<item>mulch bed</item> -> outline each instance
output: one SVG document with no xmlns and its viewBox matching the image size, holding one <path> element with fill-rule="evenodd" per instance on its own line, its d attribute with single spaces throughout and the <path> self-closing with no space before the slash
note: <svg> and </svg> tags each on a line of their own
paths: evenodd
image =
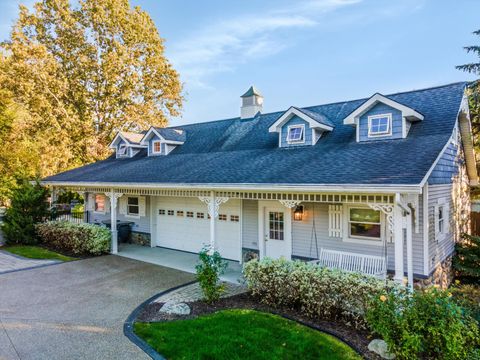
<svg viewBox="0 0 480 360">
<path fill-rule="evenodd" d="M 213 304 L 208 304 L 202 301 L 187 302 L 191 309 L 191 314 L 184 316 L 158 313 L 164 303 L 151 303 L 145 306 L 138 316 L 136 321 L 145 322 L 156 322 L 192 319 L 202 315 L 210 314 L 221 310 L 234 309 L 248 309 L 266 312 L 274 313 L 299 322 L 316 329 L 334 335 L 358 351 L 363 356 L 367 359 L 377 360 L 381 358 L 367 349 L 368 345 L 372 338 L 368 332 L 354 329 L 338 322 L 314 319 L 307 318 L 299 312 L 295 310 L 273 308 L 261 303 L 258 299 L 252 296 L 248 293 L 241 294 L 221 299 Z"/>
</svg>

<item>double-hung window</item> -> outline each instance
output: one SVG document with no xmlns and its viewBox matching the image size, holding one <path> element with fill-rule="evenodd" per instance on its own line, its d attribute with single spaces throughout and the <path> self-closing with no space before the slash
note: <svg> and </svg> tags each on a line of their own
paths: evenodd
<svg viewBox="0 0 480 360">
<path fill-rule="evenodd" d="M 348 225 L 349 237 L 358 239 L 375 240 L 381 240 L 381 217 L 380 212 L 372 209 L 366 208 L 360 208 L 350 207 L 348 211 Z"/>
<path fill-rule="evenodd" d="M 126 144 L 123 144 L 119 145 L 117 152 L 118 156 L 125 156 L 127 153 L 127 146 Z"/>
<path fill-rule="evenodd" d="M 305 138 L 305 126 L 303 125 L 292 125 L 288 127 L 287 140 L 288 143 L 303 143 Z"/>
<path fill-rule="evenodd" d="M 127 215 L 134 216 L 139 216 L 139 198 L 137 197 L 128 197 L 127 200 Z"/>
<path fill-rule="evenodd" d="M 368 137 L 382 136 L 391 135 L 392 125 L 392 118 L 391 114 L 384 114 L 380 115 L 373 115 L 368 117 Z"/>
<path fill-rule="evenodd" d="M 160 154 L 161 152 L 161 142 L 159 141 L 153 141 L 152 146 L 152 153 L 156 154 Z"/>
</svg>

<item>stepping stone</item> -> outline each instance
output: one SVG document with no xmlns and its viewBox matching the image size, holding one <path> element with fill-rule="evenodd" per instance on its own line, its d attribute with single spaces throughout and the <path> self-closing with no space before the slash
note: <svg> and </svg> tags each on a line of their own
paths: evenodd
<svg viewBox="0 0 480 360">
<path fill-rule="evenodd" d="M 179 302 L 167 302 L 160 308 L 159 312 L 167 314 L 182 315 L 189 315 L 191 311 L 189 306 L 187 304 Z"/>
<path fill-rule="evenodd" d="M 381 339 L 374 339 L 369 343 L 368 348 L 371 351 L 377 354 L 383 359 L 391 360 L 395 358 L 395 355 L 389 353 L 388 351 L 388 347 L 385 341 Z"/>
</svg>

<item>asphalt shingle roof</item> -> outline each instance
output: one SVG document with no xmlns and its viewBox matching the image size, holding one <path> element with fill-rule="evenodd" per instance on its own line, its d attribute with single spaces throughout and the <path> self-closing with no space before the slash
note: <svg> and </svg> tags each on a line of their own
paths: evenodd
<svg viewBox="0 0 480 360">
<path fill-rule="evenodd" d="M 262 114 L 250 119 L 238 118 L 173 127 L 168 129 L 181 129 L 188 135 L 185 144 L 176 147 L 168 156 L 148 156 L 144 149 L 131 159 L 118 159 L 114 157 L 49 177 L 45 181 L 76 182 L 139 183 L 228 184 L 363 184 L 367 185 L 384 184 L 414 185 L 420 183 L 449 139 L 455 123 L 466 83 L 456 83 L 438 87 L 394 94 L 385 96 L 421 112 L 425 117 L 423 121 L 413 123 L 406 139 L 365 142 L 356 143 L 354 126 L 343 125 L 343 119 L 365 101 L 365 99 L 308 107 L 301 110 L 321 115 L 335 126 L 334 130 L 323 135 L 316 145 L 291 148 L 278 148 L 278 133 L 269 133 L 268 129 L 284 112 Z"/>
<path fill-rule="evenodd" d="M 186 139 L 186 134 L 185 130 L 176 128 L 161 128 L 155 127 L 155 130 L 166 140 L 177 141 L 184 142 Z"/>
</svg>

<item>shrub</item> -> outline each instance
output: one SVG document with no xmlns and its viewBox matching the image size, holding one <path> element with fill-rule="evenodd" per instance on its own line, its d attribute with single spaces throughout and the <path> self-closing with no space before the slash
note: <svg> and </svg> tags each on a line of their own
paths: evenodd
<svg viewBox="0 0 480 360">
<path fill-rule="evenodd" d="M 79 219 L 83 219 L 84 215 L 84 204 L 79 203 L 75 205 L 71 211 L 72 217 Z"/>
<path fill-rule="evenodd" d="M 468 311 L 471 316 L 475 318 L 476 321 L 480 323 L 480 287 L 473 285 L 461 285 L 456 282 L 456 285 L 450 289 L 453 296 L 462 307 Z"/>
<path fill-rule="evenodd" d="M 199 282 L 206 302 L 211 303 L 218 300 L 225 289 L 224 285 L 219 282 L 220 277 L 224 272 L 227 266 L 227 262 L 222 259 L 219 253 L 216 251 L 209 255 L 209 247 L 205 247 L 199 254 L 200 263 L 196 265 L 196 269 L 197 279 Z"/>
<path fill-rule="evenodd" d="M 468 280 L 475 283 L 480 283 L 480 237 L 463 234 L 462 237 L 462 241 L 456 244 L 456 254 L 453 259 L 453 266 L 456 272 L 457 277 L 463 278 L 464 280 Z"/>
<path fill-rule="evenodd" d="M 371 296 L 379 296 L 385 293 L 386 289 L 392 287 L 393 283 L 388 282 L 387 287 L 384 281 L 369 276 L 324 268 L 314 265 L 299 261 L 295 261 L 263 259 L 263 260 L 252 260 L 244 265 L 243 271 L 249 288 L 254 296 L 259 296 L 261 301 L 271 306 L 278 307 L 285 307 L 298 310 L 310 317 L 337 320 L 341 321 L 348 325 L 362 328 L 366 328 L 365 313 Z"/>
<path fill-rule="evenodd" d="M 11 205 L 6 211 L 2 227 L 2 231 L 8 244 L 34 244 L 38 241 L 35 236 L 35 223 L 42 221 L 48 216 L 48 205 L 47 201 L 48 189 L 41 186 L 38 182 L 34 184 L 24 181 L 21 185 L 12 192 Z"/>
<path fill-rule="evenodd" d="M 110 249 L 111 235 L 110 231 L 106 228 L 96 225 L 83 223 L 81 224 L 76 224 L 65 221 L 50 221 L 52 222 L 41 223 L 36 225 L 36 231 L 41 242 L 47 246 L 57 250 L 79 255 L 99 255 L 103 253 L 107 253 Z"/>
<path fill-rule="evenodd" d="M 468 359 L 475 353 L 479 335 L 478 326 L 475 320 L 467 315 L 452 297 L 450 292 L 431 289 L 426 291 L 409 293 L 399 293 L 395 291 L 383 296 L 373 298 L 367 312 L 367 321 L 370 328 L 387 342 L 390 352 L 400 359 Z"/>
</svg>

